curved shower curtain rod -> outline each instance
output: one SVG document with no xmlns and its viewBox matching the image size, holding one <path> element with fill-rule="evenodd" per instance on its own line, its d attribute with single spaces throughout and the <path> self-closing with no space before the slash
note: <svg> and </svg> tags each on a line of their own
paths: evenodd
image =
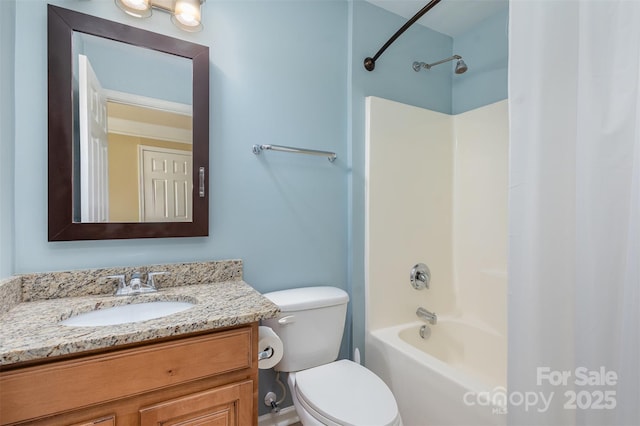
<svg viewBox="0 0 640 426">
<path fill-rule="evenodd" d="M 375 67 L 375 62 L 390 45 L 403 33 L 412 25 L 432 8 L 442 0 L 432 0 L 419 11 L 396 32 L 379 50 L 373 57 L 369 57 L 365 58 L 364 63 L 365 69 L 369 71 L 373 71 Z"/>
</svg>

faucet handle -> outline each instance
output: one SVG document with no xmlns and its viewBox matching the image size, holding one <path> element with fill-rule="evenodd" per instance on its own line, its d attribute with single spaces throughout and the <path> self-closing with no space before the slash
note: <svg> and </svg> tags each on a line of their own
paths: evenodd
<svg viewBox="0 0 640 426">
<path fill-rule="evenodd" d="M 121 275 L 113 275 L 102 277 L 105 279 L 117 279 L 118 281 L 118 285 L 115 293 L 116 295 L 123 294 L 123 291 L 126 287 L 125 275 L 123 274 L 119 274 Z"/>
<path fill-rule="evenodd" d="M 429 289 L 430 287 L 431 273 L 427 265 L 423 263 L 417 263 L 412 269 L 410 275 L 410 279 L 412 287 L 417 290 L 421 290 L 425 288 Z"/>
<path fill-rule="evenodd" d="M 150 272 L 148 273 L 147 284 L 146 282 L 147 287 L 151 288 L 155 290 L 157 289 L 154 279 L 155 276 L 160 275 L 166 275 L 170 274 L 170 272 L 162 271 L 160 272 Z"/>
</svg>

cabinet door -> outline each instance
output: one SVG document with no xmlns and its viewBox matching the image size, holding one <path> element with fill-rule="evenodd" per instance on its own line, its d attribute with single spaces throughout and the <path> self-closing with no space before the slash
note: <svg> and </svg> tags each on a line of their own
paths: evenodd
<svg viewBox="0 0 640 426">
<path fill-rule="evenodd" d="M 192 394 L 146 407 L 140 410 L 141 426 L 169 426 L 173 425 L 214 426 L 243 426 L 253 424 L 253 382 L 249 380 Z"/>
</svg>

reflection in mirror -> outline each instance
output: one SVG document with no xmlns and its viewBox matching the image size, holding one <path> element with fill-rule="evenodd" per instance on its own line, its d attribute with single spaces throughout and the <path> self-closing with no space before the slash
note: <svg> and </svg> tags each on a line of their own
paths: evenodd
<svg viewBox="0 0 640 426">
<path fill-rule="evenodd" d="M 54 6 L 48 6 L 48 241 L 208 236 L 209 93 L 209 51 L 208 47 Z"/>
<path fill-rule="evenodd" d="M 72 40 L 74 65 L 74 105 L 76 121 L 74 125 L 74 149 L 76 161 L 74 165 L 74 222 L 171 222 L 192 220 L 192 106 L 191 95 L 192 79 L 191 60 L 78 32 L 74 32 Z M 119 64 L 128 64 L 124 70 Z"/>
<path fill-rule="evenodd" d="M 143 106 L 107 101 L 108 128 L 109 184 L 109 216 L 108 221 L 117 222 L 144 222 L 191 221 L 192 190 L 191 173 L 192 175 L 191 115 L 185 115 L 165 110 L 150 109 Z"/>
</svg>

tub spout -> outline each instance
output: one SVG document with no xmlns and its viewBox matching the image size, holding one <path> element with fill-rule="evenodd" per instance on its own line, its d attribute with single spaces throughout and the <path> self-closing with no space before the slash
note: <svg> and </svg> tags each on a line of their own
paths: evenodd
<svg viewBox="0 0 640 426">
<path fill-rule="evenodd" d="M 419 307 L 416 312 L 416 315 L 421 319 L 433 325 L 437 324 L 437 315 L 421 307 Z"/>
</svg>

